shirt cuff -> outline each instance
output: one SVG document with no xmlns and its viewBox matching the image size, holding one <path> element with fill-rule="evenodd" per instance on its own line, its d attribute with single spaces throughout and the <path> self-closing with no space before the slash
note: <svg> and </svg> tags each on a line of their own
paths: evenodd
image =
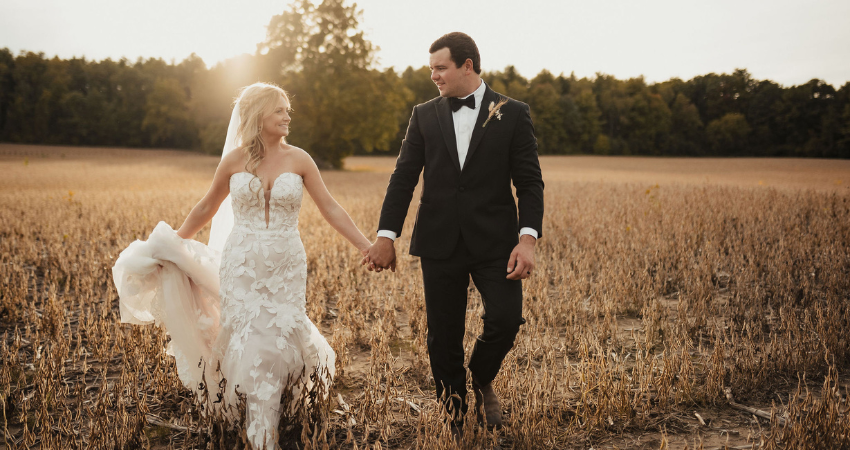
<svg viewBox="0 0 850 450">
<path fill-rule="evenodd" d="M 520 236 L 525 235 L 529 235 L 535 238 L 536 239 L 538 238 L 538 234 L 536 230 L 532 228 L 528 227 L 524 227 L 520 229 L 520 233 L 519 234 Z"/>
<path fill-rule="evenodd" d="M 394 241 L 395 241 L 396 237 L 397 237 L 397 233 L 389 230 L 380 230 L 376 233 L 378 237 L 386 237 Z"/>
</svg>

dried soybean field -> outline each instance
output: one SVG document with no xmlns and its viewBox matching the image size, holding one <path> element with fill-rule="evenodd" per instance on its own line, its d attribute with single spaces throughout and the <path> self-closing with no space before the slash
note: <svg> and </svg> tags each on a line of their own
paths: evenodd
<svg viewBox="0 0 850 450">
<path fill-rule="evenodd" d="M 424 304 L 418 260 L 406 254 L 416 201 L 398 243 L 398 273 L 370 273 L 359 267 L 359 253 L 325 223 L 306 194 L 299 224 L 308 257 L 308 314 L 338 353 L 337 376 L 330 395 L 311 415 L 287 419 L 281 426 L 283 448 L 521 448 L 850 448 L 850 161 L 786 159 L 696 159 L 603 157 L 542 157 L 546 207 L 543 238 L 536 245 L 536 274 L 524 284 L 524 325 L 494 385 L 501 397 L 506 426 L 494 432 L 465 426 L 462 442 L 456 446 L 437 414 L 427 354 Z M 1 145 L 0 153 L 0 442 L 7 448 L 243 448 L 239 433 L 197 413 L 192 392 L 179 383 L 172 357 L 166 354 L 167 336 L 156 328 L 121 324 L 111 268 L 120 251 L 135 239 L 144 239 L 160 219 L 176 228 L 208 187 L 218 158 L 176 151 Z M 357 157 L 346 160 L 347 170 L 322 172 L 330 191 L 369 237 L 374 238 L 382 199 L 394 159 Z M 481 328 L 480 296 L 471 285 L 466 340 L 468 351 Z M 195 238 L 206 243 L 208 227 Z"/>
</svg>

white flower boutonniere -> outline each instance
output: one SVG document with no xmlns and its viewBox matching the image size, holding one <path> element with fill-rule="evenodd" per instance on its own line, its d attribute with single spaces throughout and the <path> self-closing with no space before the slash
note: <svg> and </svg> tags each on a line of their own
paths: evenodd
<svg viewBox="0 0 850 450">
<path fill-rule="evenodd" d="M 497 120 L 501 120 L 502 115 L 500 109 L 502 106 L 508 102 L 508 98 L 501 98 L 499 103 L 491 102 L 489 106 L 489 113 L 487 118 L 482 126 L 485 127 L 494 116 Z"/>
</svg>

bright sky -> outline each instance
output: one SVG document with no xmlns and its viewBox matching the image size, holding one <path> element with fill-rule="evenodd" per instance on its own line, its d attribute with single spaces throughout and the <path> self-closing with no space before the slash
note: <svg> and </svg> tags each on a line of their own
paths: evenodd
<svg viewBox="0 0 850 450">
<path fill-rule="evenodd" d="M 745 67 L 757 79 L 770 79 L 789 87 L 818 77 L 838 88 L 850 79 L 850 1 L 844 0 L 583 0 L 444 0 L 437 3 L 408 0 L 361 0 L 356 3 L 363 12 L 362 28 L 379 48 L 380 67 L 426 66 L 430 42 L 448 31 L 464 31 L 477 40 L 484 70 L 500 70 L 512 63 L 525 77 L 532 77 L 545 68 L 556 74 L 574 72 L 579 78 L 601 72 L 623 78 L 644 75 L 648 82 L 663 81 L 675 76 L 684 79 L 711 72 L 722 73 Z M 0 45 L 13 51 L 28 50 L 66 58 L 85 55 L 88 59 L 158 57 L 179 62 L 194 51 L 210 66 L 224 59 L 256 50 L 271 16 L 288 9 L 288 0 L 150 0 L 142 2 L 115 0 L 1 0 L 0 5 Z"/>
</svg>

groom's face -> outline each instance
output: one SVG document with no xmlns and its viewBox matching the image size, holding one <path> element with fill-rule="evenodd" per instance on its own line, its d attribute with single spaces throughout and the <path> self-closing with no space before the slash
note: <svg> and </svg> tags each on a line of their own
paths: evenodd
<svg viewBox="0 0 850 450">
<path fill-rule="evenodd" d="M 450 49 L 446 47 L 430 54 L 430 61 L 431 79 L 436 85 L 439 90 L 442 97 L 454 97 L 463 96 L 469 93 L 462 92 L 465 86 L 465 74 L 467 71 L 465 66 L 457 67 L 451 56 Z"/>
</svg>

